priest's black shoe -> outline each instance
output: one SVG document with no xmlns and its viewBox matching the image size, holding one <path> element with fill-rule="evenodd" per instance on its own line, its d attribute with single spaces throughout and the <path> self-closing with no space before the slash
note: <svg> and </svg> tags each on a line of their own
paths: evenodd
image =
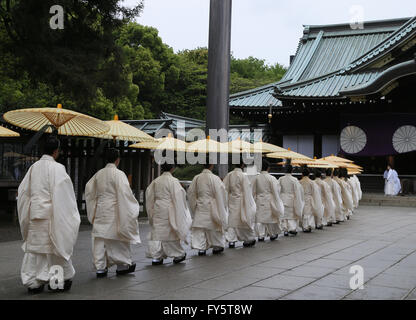
<svg viewBox="0 0 416 320">
<path fill-rule="evenodd" d="M 320 225 L 315 228 L 318 230 L 323 230 L 323 225 Z M 327 224 L 329 225 L 327 226 L 332 226 L 332 223 L 331 225 Z"/>
<path fill-rule="evenodd" d="M 124 275 L 129 273 L 133 273 L 134 272 L 136 267 L 136 263 L 132 263 L 129 267 L 128 269 L 122 270 L 116 270 L 116 274 L 119 275 Z"/>
<path fill-rule="evenodd" d="M 106 270 L 97 270 L 96 273 L 97 278 L 102 278 L 107 277 L 108 271 L 108 269 L 104 269 Z"/>
<path fill-rule="evenodd" d="M 287 237 L 289 236 L 289 234 L 286 230 L 286 232 L 284 232 L 284 236 Z"/>
<path fill-rule="evenodd" d="M 213 248 L 213 253 L 214 255 L 222 253 L 224 250 L 224 248 L 215 248 L 214 250 Z"/>
<path fill-rule="evenodd" d="M 309 229 L 304 229 L 303 232 L 306 233 L 311 233 L 312 232 L 311 228 L 307 228 Z"/>
<path fill-rule="evenodd" d="M 185 252 L 184 256 L 183 256 L 179 258 L 175 258 L 173 259 L 173 263 L 177 264 L 185 260 L 186 258 L 186 254 Z"/>
<path fill-rule="evenodd" d="M 36 288 L 28 288 L 28 293 L 31 294 L 38 294 L 43 292 L 44 290 L 44 284 L 42 284 L 42 285 Z"/>
<path fill-rule="evenodd" d="M 204 250 L 199 250 L 198 252 L 198 256 L 205 256 L 206 255 L 206 251 Z"/>
<path fill-rule="evenodd" d="M 163 259 L 153 259 L 152 261 L 152 265 L 163 265 Z"/>
<path fill-rule="evenodd" d="M 297 231 L 289 231 L 289 234 L 295 236 L 297 235 Z"/>
<path fill-rule="evenodd" d="M 230 242 L 229 244 L 229 248 L 233 249 L 234 247 L 235 249 L 235 242 Z"/>
<path fill-rule="evenodd" d="M 332 222 L 331 222 L 327 223 L 328 228 L 329 227 L 332 227 L 333 223 L 332 225 Z M 323 226 L 322 225 L 322 227 L 323 227 Z"/>
<path fill-rule="evenodd" d="M 243 246 L 246 247 L 251 247 L 255 245 L 256 241 L 257 240 L 253 240 L 249 242 L 243 242 Z"/>
<path fill-rule="evenodd" d="M 258 238 L 259 243 L 260 242 L 264 242 L 265 240 L 265 238 Z"/>
<path fill-rule="evenodd" d="M 278 235 L 274 235 L 276 236 L 271 236 L 270 239 L 271 241 L 275 241 L 278 237 Z"/>
</svg>

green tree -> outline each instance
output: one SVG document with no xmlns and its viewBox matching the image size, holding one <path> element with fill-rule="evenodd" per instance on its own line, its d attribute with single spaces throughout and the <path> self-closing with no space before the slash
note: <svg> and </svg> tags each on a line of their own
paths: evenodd
<svg viewBox="0 0 416 320">
<path fill-rule="evenodd" d="M 111 99 L 125 95 L 129 87 L 129 83 L 123 68 L 124 62 L 123 52 L 115 41 L 115 35 L 126 22 L 138 16 L 144 6 L 141 0 L 132 10 L 123 6 L 121 0 L 91 0 L 87 1 L 79 0 L 0 0 L 0 17 L 4 28 L 11 42 L 3 48 L 15 56 L 17 69 L 26 72 L 32 81 L 41 82 L 51 87 L 53 91 L 63 93 L 75 102 L 75 107 L 80 110 L 88 108 L 97 97 L 97 91 L 100 87 L 107 98 Z M 51 16 L 49 10 L 52 5 L 61 5 L 65 10 L 64 29 L 51 29 L 49 23 Z"/>
</svg>

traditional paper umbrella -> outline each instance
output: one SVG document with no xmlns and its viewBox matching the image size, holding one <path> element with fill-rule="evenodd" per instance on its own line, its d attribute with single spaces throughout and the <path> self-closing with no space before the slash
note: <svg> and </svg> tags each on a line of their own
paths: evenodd
<svg viewBox="0 0 416 320">
<path fill-rule="evenodd" d="M 168 137 L 167 137 L 156 139 L 151 140 L 153 141 L 147 141 L 138 143 L 131 145 L 129 147 L 141 149 L 160 150 L 171 150 L 181 152 L 186 152 L 187 148 L 187 144 L 185 141 L 173 138 L 170 133 Z"/>
<path fill-rule="evenodd" d="M 153 137 L 142 131 L 134 127 L 119 120 L 118 115 L 114 115 L 114 120 L 104 122 L 109 125 L 110 129 L 105 134 L 97 135 L 98 138 L 109 139 L 138 142 L 151 141 L 155 140 Z"/>
<path fill-rule="evenodd" d="M 209 135 L 206 139 L 200 140 L 193 142 L 189 143 L 187 148 L 187 152 L 206 153 L 241 153 L 240 149 L 230 147 L 228 143 L 221 143 L 210 139 Z"/>
<path fill-rule="evenodd" d="M 314 160 L 312 159 L 299 153 L 294 152 L 290 150 L 286 150 L 284 151 L 271 153 L 266 155 L 266 157 L 270 158 L 281 159 L 303 160 Z"/>
<path fill-rule="evenodd" d="M 237 150 L 241 153 L 251 153 L 255 152 L 255 150 L 254 145 L 246 141 L 239 139 L 241 138 L 236 138 L 238 139 L 226 143 L 227 147 L 229 148 L 231 153 L 237 152 Z"/>
<path fill-rule="evenodd" d="M 360 166 L 353 163 L 348 163 L 348 168 L 353 169 L 359 170 L 362 171 L 363 169 L 364 168 Z"/>
<path fill-rule="evenodd" d="M 320 160 L 328 161 L 334 163 L 340 162 L 343 163 L 353 163 L 353 161 L 343 158 L 332 155 L 331 156 L 325 157 Z"/>
<path fill-rule="evenodd" d="M 336 165 L 341 168 L 345 168 L 350 170 L 361 171 L 362 171 L 363 168 L 351 162 L 338 162 L 326 160 L 323 161 L 325 161 L 332 164 Z M 321 158 L 320 160 L 322 160 Z"/>
<path fill-rule="evenodd" d="M 325 161 L 317 159 L 312 159 L 312 161 L 306 160 L 293 160 L 292 163 L 306 164 L 308 167 L 315 168 L 336 168 L 340 167 L 336 164 L 335 164 Z"/>
<path fill-rule="evenodd" d="M 16 126 L 26 129 L 36 131 L 42 131 L 52 133 L 54 127 L 60 135 L 77 136 L 95 136 L 106 133 L 110 128 L 106 123 L 100 120 L 71 110 L 63 109 L 61 104 L 58 104 L 57 108 L 39 108 L 21 109 L 7 112 L 3 116 L 6 121 Z"/>
<path fill-rule="evenodd" d="M 2 126 L 0 126 L 0 137 L 19 137 L 20 135 L 20 134 L 9 129 Z"/>
<path fill-rule="evenodd" d="M 357 170 L 347 169 L 348 173 L 348 175 L 358 175 L 362 174 L 362 172 Z"/>
<path fill-rule="evenodd" d="M 294 166 L 300 166 L 305 165 L 312 168 L 340 168 L 336 165 L 331 163 L 316 159 L 309 159 L 311 160 L 306 159 L 303 159 L 299 160 L 292 160 L 291 163 Z M 284 165 L 285 163 L 286 162 L 282 162 L 278 164 Z"/>
<path fill-rule="evenodd" d="M 267 153 L 282 152 L 286 152 L 287 150 L 287 149 L 268 143 L 262 142 L 264 141 L 254 142 L 254 148 L 255 152 Z"/>
</svg>

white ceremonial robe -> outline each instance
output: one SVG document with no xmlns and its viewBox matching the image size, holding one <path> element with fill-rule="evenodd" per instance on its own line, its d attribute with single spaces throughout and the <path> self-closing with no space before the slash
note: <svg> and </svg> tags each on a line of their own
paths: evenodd
<svg viewBox="0 0 416 320">
<path fill-rule="evenodd" d="M 192 218 L 187 204 L 185 191 L 177 179 L 172 176 L 170 172 L 164 172 L 161 176 L 155 179 L 149 186 L 146 191 L 146 209 L 148 216 L 151 229 L 149 236 L 148 249 L 146 254 L 148 258 L 159 259 L 163 259 L 168 257 L 179 258 L 184 256 L 185 252 L 180 241 L 186 241 L 192 224 Z"/>
<path fill-rule="evenodd" d="M 361 199 L 362 201 L 362 193 L 361 184 L 359 178 L 355 175 L 352 177 L 356 182 L 358 193 L 359 202 Z"/>
<path fill-rule="evenodd" d="M 255 240 L 255 225 L 256 205 L 253 197 L 250 183 L 248 178 L 241 168 L 235 168 L 232 172 L 228 173 L 224 180 L 224 184 L 228 195 L 228 210 L 229 214 L 228 227 L 226 234 L 227 241 L 232 242 L 240 241 L 249 242 Z"/>
<path fill-rule="evenodd" d="M 304 177 L 299 181 L 303 188 L 303 194 L 304 206 L 301 220 L 303 229 L 313 228 L 322 225 L 322 220 L 324 211 L 324 207 L 322 202 L 320 189 L 316 183 L 308 177 Z"/>
<path fill-rule="evenodd" d="M 284 232 L 293 231 L 297 231 L 300 222 L 302 218 L 303 208 L 304 208 L 303 191 L 302 186 L 298 180 L 290 174 L 286 174 L 278 180 L 278 184 L 280 185 L 281 191 L 280 195 L 284 205 L 284 211 L 282 227 Z"/>
<path fill-rule="evenodd" d="M 358 190 L 357 188 L 356 181 L 351 177 L 347 179 L 347 183 L 350 185 L 352 196 L 353 201 L 353 205 L 354 209 L 358 208 L 359 200 Z"/>
<path fill-rule="evenodd" d="M 284 210 L 284 206 L 280 196 L 280 187 L 276 178 L 275 178 L 266 171 L 262 171 L 253 181 L 252 187 L 253 197 L 256 203 L 256 233 L 259 238 L 263 238 L 267 236 L 275 236 L 281 233 L 281 219 L 283 218 Z"/>
<path fill-rule="evenodd" d="M 387 174 L 385 189 L 385 194 L 387 195 L 394 196 L 398 195 L 401 190 L 401 186 L 400 179 L 399 179 L 397 171 L 393 169 L 390 169 Z"/>
<path fill-rule="evenodd" d="M 342 193 L 340 185 L 335 180 L 335 178 L 327 177 L 323 180 L 330 186 L 333 196 L 333 198 L 335 206 L 335 217 L 337 222 L 342 222 L 344 221 L 343 210 L 342 212 L 343 204 Z"/>
<path fill-rule="evenodd" d="M 225 248 L 225 232 L 228 226 L 228 218 L 227 201 L 225 187 L 220 178 L 212 173 L 209 169 L 204 169 L 201 174 L 195 176 L 187 192 L 190 209 L 193 216 L 191 243 L 192 248 L 199 250 L 207 250 L 210 248 Z"/>
<path fill-rule="evenodd" d="M 120 267 L 132 265 L 130 244 L 136 244 L 141 243 L 139 232 L 138 218 L 140 210 L 140 206 L 133 194 L 126 176 L 124 172 L 118 169 L 115 164 L 110 163 L 104 168 L 98 171 L 88 182 L 85 189 L 85 195 L 88 218 L 89 222 L 93 225 L 92 236 L 92 246 L 95 270 L 104 270 L 114 265 Z"/>
<path fill-rule="evenodd" d="M 342 201 L 342 213 L 345 221 L 350 216 L 354 207 L 353 203 L 352 192 L 349 184 L 343 179 L 336 177 L 335 176 L 335 180 L 339 185 L 341 189 Z"/>
<path fill-rule="evenodd" d="M 36 288 L 50 280 L 49 270 L 54 265 L 60 265 L 64 271 L 64 280 L 72 279 L 75 273 L 71 260 L 73 249 L 77 239 L 80 222 L 80 218 L 72 182 L 66 171 L 64 166 L 58 163 L 50 155 L 43 155 L 41 159 L 32 165 L 27 172 L 18 189 L 18 195 L 17 204 L 20 227 L 24 243 L 22 247 L 25 253 L 21 270 L 21 277 L 24 285 L 30 288 Z"/>
<path fill-rule="evenodd" d="M 320 189 L 321 193 L 321 197 L 324 207 L 324 213 L 322 221 L 323 224 L 326 225 L 329 223 L 334 223 L 336 222 L 335 211 L 335 205 L 334 198 L 330 185 L 320 178 L 316 178 L 315 182 L 318 186 Z"/>
</svg>

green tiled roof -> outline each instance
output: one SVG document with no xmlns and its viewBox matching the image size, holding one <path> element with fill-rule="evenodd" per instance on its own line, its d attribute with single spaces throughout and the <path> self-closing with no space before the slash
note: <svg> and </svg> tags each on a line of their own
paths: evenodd
<svg viewBox="0 0 416 320">
<path fill-rule="evenodd" d="M 299 61 L 304 60 L 303 65 L 308 64 L 307 68 L 298 67 L 294 64 L 289 70 L 284 83 L 278 83 L 275 90 L 276 96 L 281 99 L 288 98 L 303 98 L 307 99 L 322 98 L 344 98 L 340 92 L 362 86 L 375 80 L 385 69 L 381 68 L 365 70 L 364 67 L 369 65 L 379 58 L 384 56 L 399 45 L 406 41 L 416 34 L 416 18 L 407 19 L 400 27 L 386 34 L 386 26 L 382 28 L 375 23 L 370 27 L 366 27 L 367 34 L 356 35 L 354 32 L 340 40 L 319 44 L 319 48 L 308 61 L 308 57 L 300 55 L 295 58 Z M 314 41 L 318 41 L 320 37 L 316 37 Z M 388 20 L 387 24 L 395 21 Z M 317 72 L 312 70 L 323 70 Z"/>
<path fill-rule="evenodd" d="M 289 82 L 292 84 L 317 78 L 337 71 L 345 67 L 355 60 L 371 50 L 388 37 L 410 19 L 393 20 L 368 22 L 364 24 L 364 29 L 352 29 L 350 24 L 346 24 L 322 26 L 305 26 L 304 35 L 300 40 L 297 52 L 293 62 L 281 82 Z"/>
<path fill-rule="evenodd" d="M 304 35 L 300 40 L 295 57 L 284 77 L 279 82 L 230 96 L 230 108 L 241 108 L 269 108 L 271 103 L 274 107 L 282 106 L 282 102 L 271 95 L 275 94 L 279 99 L 292 98 L 341 98 L 340 91 L 356 87 L 375 80 L 384 70 L 360 70 L 364 66 L 385 54 L 416 32 L 416 18 L 405 18 L 401 19 L 364 22 L 364 29 L 352 29 L 350 24 L 345 24 L 314 26 L 304 26 Z"/>
<path fill-rule="evenodd" d="M 355 74 L 342 74 L 336 73 L 329 76 L 306 82 L 301 85 L 297 84 L 284 88 L 284 90 L 278 92 L 279 96 L 286 97 L 320 98 L 333 98 L 339 96 L 339 92 L 351 87 L 358 86 L 373 80 L 381 73 L 378 70 L 373 72 L 366 72 Z"/>
<path fill-rule="evenodd" d="M 230 97 L 229 104 L 230 107 L 258 108 L 269 108 L 271 104 L 273 107 L 278 107 L 282 105 L 281 101 L 280 101 L 273 97 L 274 89 L 277 82 L 268 85 L 251 90 L 246 91 L 231 95 Z"/>
</svg>

